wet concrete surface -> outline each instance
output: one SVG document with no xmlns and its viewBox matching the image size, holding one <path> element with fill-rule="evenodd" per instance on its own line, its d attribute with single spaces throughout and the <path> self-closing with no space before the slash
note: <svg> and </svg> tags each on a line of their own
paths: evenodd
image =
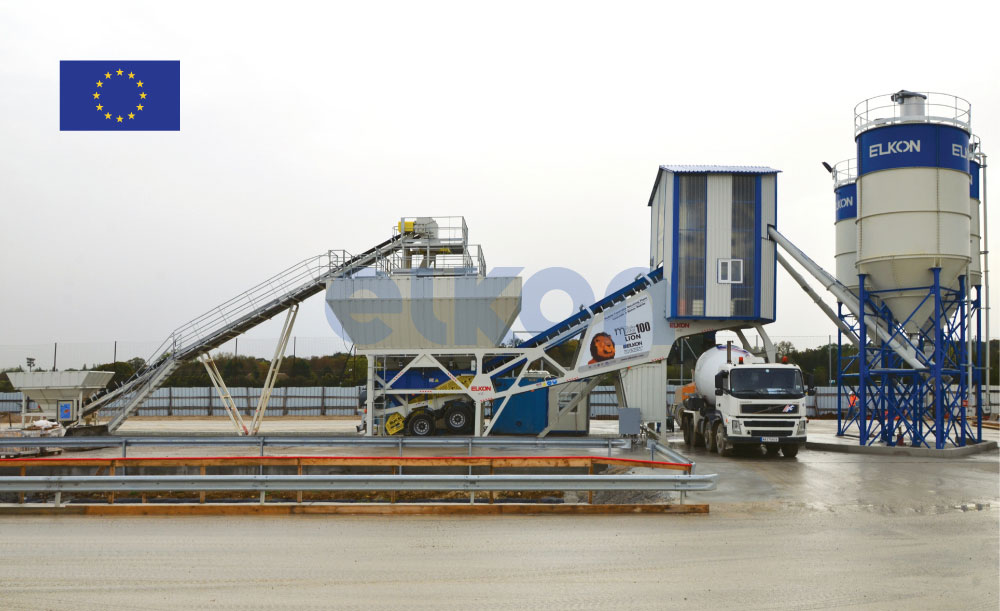
<svg viewBox="0 0 1000 611">
<path fill-rule="evenodd" d="M 688 495 L 691 502 L 709 502 L 712 513 L 702 516 L 536 516 L 463 518 L 389 517 L 90 518 L 0 517 L 2 609 L 104 609 L 108 607 L 160 609 L 368 609 L 372 608 L 455 609 L 600 609 L 996 609 L 1000 604 L 1000 464 L 997 451 L 956 459 L 875 456 L 803 450 L 793 459 L 746 453 L 730 458 L 683 446 L 675 435 L 667 442 L 697 462 L 696 473 L 719 473 L 719 490 Z M 332 453 L 316 448 L 284 448 L 267 453 Z M 648 451 L 637 449 L 620 455 L 649 458 Z M 823 432 L 811 424 L 811 435 Z"/>
</svg>

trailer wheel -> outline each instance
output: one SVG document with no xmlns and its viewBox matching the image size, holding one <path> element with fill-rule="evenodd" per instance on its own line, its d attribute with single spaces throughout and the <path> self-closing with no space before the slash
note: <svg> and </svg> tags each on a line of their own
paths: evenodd
<svg viewBox="0 0 1000 611">
<path fill-rule="evenodd" d="M 734 449 L 728 442 L 728 438 L 724 424 L 720 422 L 716 424 L 714 437 L 718 454 L 723 457 L 727 457 L 733 455 Z"/>
<path fill-rule="evenodd" d="M 711 424 L 706 427 L 704 438 L 705 438 L 705 447 L 710 452 L 715 452 L 717 448 L 717 442 L 718 424 Z"/>
<path fill-rule="evenodd" d="M 447 410 L 445 416 L 445 423 L 449 432 L 456 434 L 469 433 L 472 429 L 472 412 L 467 405 L 451 405 Z"/>
<path fill-rule="evenodd" d="M 783 444 L 779 447 L 781 447 L 782 454 L 787 458 L 794 458 L 797 454 L 799 450 L 799 444 Z"/>
<path fill-rule="evenodd" d="M 430 415 L 425 412 L 419 412 L 409 416 L 406 423 L 406 434 L 412 436 L 416 436 L 420 437 L 432 435 L 435 429 L 434 419 Z"/>
</svg>

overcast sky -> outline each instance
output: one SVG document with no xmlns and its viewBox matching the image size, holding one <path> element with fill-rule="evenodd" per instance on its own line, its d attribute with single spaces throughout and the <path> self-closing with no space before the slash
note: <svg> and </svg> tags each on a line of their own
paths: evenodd
<svg viewBox="0 0 1000 611">
<path fill-rule="evenodd" d="M 541 268 L 560 266 L 579 271 L 601 295 L 617 272 L 648 263 L 649 193 L 660 163 L 767 165 L 779 169 L 778 210 L 781 231 L 832 273 L 834 240 L 832 184 L 821 164 L 854 156 L 853 107 L 863 99 L 904 88 L 957 94 L 973 103 L 973 128 L 988 154 L 1000 137 L 1000 56 L 996 44 L 997 3 L 665 3 L 456 3 L 133 2 L 0 3 L 0 194 L 3 222 L 0 243 L 0 345 L 162 339 L 174 328 L 301 259 L 334 248 L 359 252 L 388 237 L 400 216 L 464 215 L 490 266 L 523 266 L 526 279 Z M 181 61 L 181 132 L 59 132 L 59 60 L 161 59 Z M 768 330 L 778 337 L 826 336 L 835 329 L 780 270 L 777 321 Z M 330 336 L 322 299 L 318 296 L 304 305 L 295 335 Z M 553 319 L 576 310 L 570 298 L 555 292 L 542 305 Z M 272 323 L 251 335 L 273 338 L 279 329 Z"/>
</svg>

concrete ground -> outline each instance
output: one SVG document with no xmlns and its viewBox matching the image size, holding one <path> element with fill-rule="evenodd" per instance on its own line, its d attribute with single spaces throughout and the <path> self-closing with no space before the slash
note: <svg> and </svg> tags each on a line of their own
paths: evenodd
<svg viewBox="0 0 1000 611">
<path fill-rule="evenodd" d="M 719 473 L 719 490 L 691 495 L 691 501 L 711 503 L 710 515 L 435 517 L 376 518 L 335 516 L 166 518 L 0 517 L 0 607 L 7 609 L 104 609 L 110 607 L 160 609 L 369 609 L 373 608 L 460 609 L 475 607 L 503 609 L 620 608 L 651 609 L 996 609 L 1000 603 L 1000 465 L 997 451 L 955 459 L 878 456 L 804 450 L 793 460 L 746 453 L 729 459 L 676 444 L 697 463 L 696 473 Z M 810 435 L 823 435 L 829 425 L 812 423 Z M 300 421 L 300 430 L 320 428 Z"/>
</svg>

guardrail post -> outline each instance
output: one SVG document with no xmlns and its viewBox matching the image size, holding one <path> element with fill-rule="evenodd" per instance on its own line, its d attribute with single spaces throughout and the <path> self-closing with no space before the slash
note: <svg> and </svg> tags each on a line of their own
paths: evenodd
<svg viewBox="0 0 1000 611">
<path fill-rule="evenodd" d="M 206 495 L 205 490 L 199 492 L 199 504 L 205 504 Z M 206 474 L 206 466 L 202 465 L 200 468 L 200 475 L 205 476 Z"/>
<path fill-rule="evenodd" d="M 302 462 L 301 458 L 296 460 L 297 466 L 297 475 L 301 476 L 303 471 L 302 466 Z M 303 501 L 303 494 L 302 490 L 298 490 L 296 496 L 296 500 L 300 505 Z"/>
<path fill-rule="evenodd" d="M 588 475 L 593 475 L 594 471 L 593 458 L 591 458 L 588 470 Z M 588 490 L 588 504 L 593 504 L 593 490 Z"/>
<path fill-rule="evenodd" d="M 470 436 L 468 443 L 468 454 L 471 459 L 473 452 L 473 442 Z M 475 503 L 475 491 L 470 492 L 470 505 Z M 473 472 L 473 468 L 470 460 L 470 463 L 468 469 L 468 475 L 472 476 Z"/>
<path fill-rule="evenodd" d="M 19 496 L 19 503 L 24 505 L 25 501 L 25 493 L 20 491 Z M 20 468 L 20 474 L 23 478 L 26 474 L 26 467 L 22 466 Z"/>
<path fill-rule="evenodd" d="M 491 476 L 495 474 L 494 460 L 490 458 L 490 462 L 489 464 L 490 468 L 489 472 Z M 495 500 L 495 492 L 491 490 L 489 493 L 489 504 L 493 504 Z"/>
</svg>

